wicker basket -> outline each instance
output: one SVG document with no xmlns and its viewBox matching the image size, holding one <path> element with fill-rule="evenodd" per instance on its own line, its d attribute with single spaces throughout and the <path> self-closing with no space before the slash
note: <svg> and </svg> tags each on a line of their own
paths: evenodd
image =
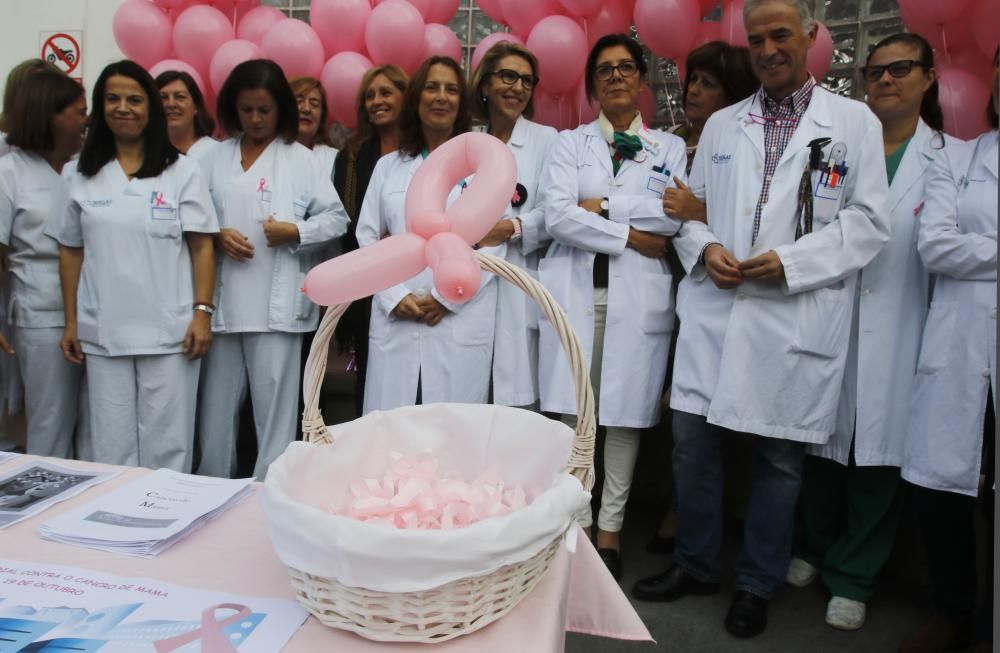
<svg viewBox="0 0 1000 653">
<path fill-rule="evenodd" d="M 328 626 L 354 632 L 366 638 L 379 641 L 432 643 L 446 641 L 475 631 L 501 618 L 532 590 L 548 569 L 563 539 L 561 534 L 537 554 L 523 562 L 506 566 L 486 575 L 461 579 L 427 591 L 393 593 L 346 586 L 334 579 L 312 575 L 290 567 L 289 574 L 299 602 L 322 623 Z M 594 398 L 590 384 L 587 360 L 565 314 L 545 288 L 524 270 L 498 257 L 476 252 L 481 268 L 514 284 L 535 300 L 553 325 L 567 353 L 577 387 L 578 420 L 573 447 L 566 471 L 577 477 L 588 492 L 594 486 L 593 463 L 595 431 Z M 331 444 L 333 440 L 326 428 L 319 407 L 320 388 L 326 368 L 330 338 L 348 303 L 329 308 L 319 326 L 305 367 L 303 431 L 305 441 L 317 444 Z"/>
</svg>

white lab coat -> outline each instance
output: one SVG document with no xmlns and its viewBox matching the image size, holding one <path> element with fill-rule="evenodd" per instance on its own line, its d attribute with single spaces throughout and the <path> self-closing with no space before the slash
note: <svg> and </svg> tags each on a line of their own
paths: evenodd
<svg viewBox="0 0 1000 653">
<path fill-rule="evenodd" d="M 220 142 L 209 136 L 203 136 L 194 143 L 187 151 L 185 155 L 201 164 L 209 158 L 214 150 Z"/>
<path fill-rule="evenodd" d="M 415 404 L 419 380 L 424 404 L 441 402 L 485 403 L 488 397 L 496 306 L 496 278 L 485 274 L 479 292 L 469 302 L 456 305 L 443 300 L 434 288 L 431 269 L 427 268 L 415 277 L 374 295 L 369 334 L 370 348 L 363 409 L 365 413 Z M 422 157 L 411 157 L 397 151 L 382 157 L 376 165 L 358 218 L 357 239 L 362 249 L 383 237 L 406 232 L 404 205 L 406 192 L 414 174 L 423 161 Z M 435 327 L 394 317 L 391 312 L 406 295 L 428 292 L 450 311 Z M 449 205 L 461 195 L 457 186 L 449 196 Z"/>
<path fill-rule="evenodd" d="M 996 404 L 997 390 L 996 367 L 998 144 L 996 129 L 961 147 L 948 147 L 936 160 L 927 185 L 926 198 L 919 225 L 918 248 L 926 268 L 937 277 L 933 297 L 924 331 L 902 468 L 904 479 L 923 487 L 973 496 L 978 492 L 985 409 L 989 384 Z"/>
<path fill-rule="evenodd" d="M 594 321 L 593 267 L 596 251 L 610 255 L 607 318 L 601 376 L 598 420 L 600 425 L 642 428 L 656 424 L 664 384 L 670 335 L 674 322 L 672 279 L 665 258 L 650 259 L 625 246 L 630 228 L 669 236 L 677 232 L 681 222 L 664 214 L 661 197 L 676 176 L 683 178 L 686 158 L 684 142 L 676 136 L 643 128 L 639 134 L 645 147 L 637 160 L 626 160 L 614 176 L 610 152 L 597 121 L 560 133 L 545 176 L 546 228 L 554 241 L 539 265 L 539 278 L 566 312 L 589 360 L 593 349 Z M 542 410 L 570 414 L 577 413 L 575 386 L 563 348 L 551 324 L 540 319 L 539 387 Z M 609 220 L 578 207 L 580 200 L 609 197 Z"/>
<path fill-rule="evenodd" d="M 513 406 L 527 406 L 538 400 L 538 327 L 539 313 L 536 303 L 520 289 L 505 281 L 498 281 L 493 364 L 493 402 L 499 404 Z M 517 181 L 526 189 L 526 202 L 518 207 L 511 207 L 505 215 L 507 219 L 519 218 L 522 224 L 522 237 L 517 243 L 505 243 L 504 259 L 536 275 L 539 256 L 550 240 L 545 228 L 544 188 L 541 183 L 545 168 L 558 135 L 556 130 L 521 117 L 516 122 L 508 144 L 517 162 Z"/>
<path fill-rule="evenodd" d="M 321 260 L 321 252 L 328 243 L 346 232 L 349 220 L 327 172 L 321 172 L 311 151 L 299 144 L 275 141 L 268 147 L 275 147 L 274 178 L 266 181 L 275 220 L 297 223 L 301 242 L 276 248 L 269 297 L 269 330 L 293 333 L 312 331 L 317 327 L 319 314 L 318 306 L 311 302 L 301 290 L 306 273 Z M 231 175 L 233 157 L 239 157 L 240 138 L 233 138 L 216 145 L 201 166 L 207 171 L 209 187 L 221 227 L 226 228 L 225 191 Z M 222 307 L 228 299 L 219 281 L 222 277 L 218 275 L 214 302 L 217 307 L 213 320 L 213 331 L 226 333 Z"/>
<path fill-rule="evenodd" d="M 923 205 L 925 187 L 933 159 L 946 147 L 959 147 L 960 141 L 934 131 L 921 120 L 905 152 L 890 186 L 891 237 L 884 249 L 860 272 L 848 355 L 835 431 L 827 444 L 810 447 L 809 453 L 847 465 L 853 439 L 857 466 L 900 466 L 910 411 L 914 379 L 924 322 L 927 314 L 929 276 L 917 252 L 917 224 Z"/>
<path fill-rule="evenodd" d="M 889 238 L 888 195 L 881 125 L 865 104 L 836 96 L 816 86 L 809 105 L 776 168 L 756 243 L 752 245 L 753 217 L 762 186 L 764 162 L 764 127 L 749 115 L 762 113 L 758 95 L 714 113 L 705 126 L 691 172 L 691 190 L 707 202 L 708 224 L 687 221 L 673 242 L 688 273 L 678 289 L 678 312 L 681 324 L 675 358 L 671 400 L 672 409 L 707 416 L 708 422 L 737 431 L 809 443 L 825 443 L 834 430 L 852 318 L 856 272 L 871 261 Z M 833 199 L 814 198 L 814 231 L 794 240 L 799 182 L 809 162 L 810 142 L 822 136 L 832 140 L 823 150 L 825 159 L 840 145 L 846 149 L 847 176 L 834 192 L 821 191 Z M 775 250 L 784 266 L 785 283 L 746 281 L 734 290 L 720 290 L 708 277 L 700 258 L 705 247 L 720 241 L 740 261 Z M 821 172 L 813 170 L 811 188 L 817 189 Z"/>
</svg>

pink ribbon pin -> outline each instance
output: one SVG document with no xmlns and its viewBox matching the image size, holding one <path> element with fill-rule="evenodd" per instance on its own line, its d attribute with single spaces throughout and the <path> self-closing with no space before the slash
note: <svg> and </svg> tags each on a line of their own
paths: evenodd
<svg viewBox="0 0 1000 653">
<path fill-rule="evenodd" d="M 248 606 L 232 603 L 223 603 L 209 607 L 202 612 L 202 623 L 201 628 L 178 636 L 153 642 L 156 653 L 169 653 L 200 639 L 202 653 L 237 653 L 237 649 L 232 644 L 225 633 L 225 628 L 232 624 L 249 617 L 252 613 Z M 221 620 L 217 620 L 216 611 L 221 609 L 235 610 L 237 612 Z"/>
<path fill-rule="evenodd" d="M 266 185 L 266 179 L 264 178 L 260 178 L 257 190 L 258 193 L 262 193 L 265 191 Z"/>
</svg>

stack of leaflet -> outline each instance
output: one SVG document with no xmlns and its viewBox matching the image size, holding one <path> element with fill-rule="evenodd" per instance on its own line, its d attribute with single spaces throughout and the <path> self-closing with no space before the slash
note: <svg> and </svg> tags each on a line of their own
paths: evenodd
<svg viewBox="0 0 1000 653">
<path fill-rule="evenodd" d="M 232 480 L 184 474 L 165 469 L 159 469 L 75 509 L 67 512 L 43 524 L 39 532 L 43 538 L 58 542 L 148 558 L 154 557 L 253 493 L 253 479 Z"/>
</svg>

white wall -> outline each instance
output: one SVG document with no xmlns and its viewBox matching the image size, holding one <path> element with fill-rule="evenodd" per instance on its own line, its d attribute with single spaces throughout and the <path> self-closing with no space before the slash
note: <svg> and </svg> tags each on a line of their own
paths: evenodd
<svg viewBox="0 0 1000 653">
<path fill-rule="evenodd" d="M 105 65 L 123 57 L 114 40 L 112 32 L 112 16 L 123 0 L 0 0 L 0 94 L 6 79 L 7 73 L 16 64 L 26 59 L 40 56 L 39 43 L 39 32 L 68 31 L 83 31 L 82 59 L 83 81 L 90 93 L 93 83 Z"/>
</svg>

